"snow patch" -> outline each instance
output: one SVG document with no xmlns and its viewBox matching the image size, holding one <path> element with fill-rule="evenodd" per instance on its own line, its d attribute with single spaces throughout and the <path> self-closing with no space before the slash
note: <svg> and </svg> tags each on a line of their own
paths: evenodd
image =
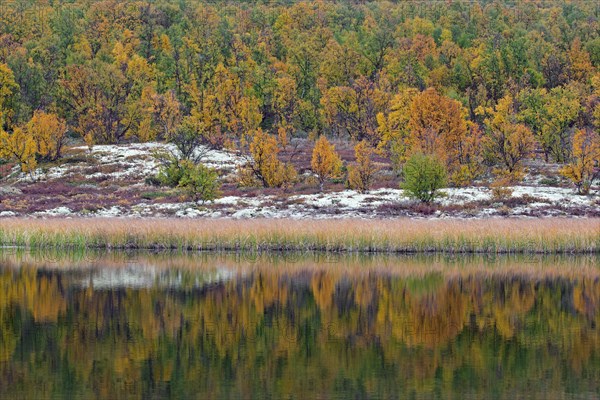
<svg viewBox="0 0 600 400">
<path fill-rule="evenodd" d="M 264 218 L 289 218 L 293 219 L 314 218 L 351 218 L 358 217 L 367 218 L 384 216 L 377 210 L 384 204 L 405 203 L 411 201 L 403 190 L 397 189 L 383 188 L 364 193 L 348 190 L 338 192 L 296 195 L 285 197 L 267 195 L 254 197 L 228 196 L 215 200 L 216 210 L 207 205 L 207 209 L 197 209 L 190 203 L 143 204 L 145 212 L 155 215 L 165 213 L 184 218 L 220 218 L 225 217 L 235 219 Z M 544 187 L 515 186 L 512 197 L 532 196 L 531 203 L 509 209 L 509 215 L 526 215 L 537 209 L 546 208 L 551 204 L 572 207 L 599 207 L 592 196 L 576 196 L 571 189 Z M 435 201 L 442 206 L 459 205 L 491 200 L 492 194 L 489 188 L 482 187 L 444 188 L 445 196 Z M 505 213 L 506 209 L 498 210 L 503 205 L 499 203 L 485 208 L 465 211 L 465 216 L 474 217 L 487 217 Z M 454 215 L 439 211 L 431 216 L 437 218 L 446 218 Z"/>
<path fill-rule="evenodd" d="M 480 187 L 467 187 L 465 188 L 447 188 L 442 191 L 447 195 L 439 200 L 437 201 L 444 206 L 455 204 L 464 204 L 479 201 L 485 201 L 491 199 L 491 192 L 488 188 Z"/>
<path fill-rule="evenodd" d="M 36 213 L 37 214 L 41 215 L 54 216 L 64 216 L 73 214 L 72 210 L 67 207 L 61 206 L 52 209 Z"/>
<path fill-rule="evenodd" d="M 99 210 L 95 212 L 95 216 L 102 217 L 115 217 L 119 216 L 123 214 L 122 210 L 117 206 L 111 206 L 113 207 L 107 209 L 105 208 Z"/>
<path fill-rule="evenodd" d="M 195 208 L 189 207 L 182 210 L 177 211 L 175 215 L 179 217 L 191 218 L 198 217 L 204 214 L 203 212 Z"/>
<path fill-rule="evenodd" d="M 513 189 L 513 197 L 521 197 L 527 195 L 536 198 L 547 200 L 554 204 L 562 204 L 569 203 L 575 205 L 590 205 L 594 196 L 582 196 L 575 194 L 574 190 L 569 188 L 549 187 L 519 186 L 515 186 Z"/>
<path fill-rule="evenodd" d="M 25 182 L 45 180 L 53 180 L 80 174 L 90 179 L 98 179 L 102 178 L 116 180 L 143 178 L 157 174 L 159 163 L 153 158 L 153 153 L 157 151 L 175 152 L 175 145 L 155 142 L 121 145 L 96 145 L 91 150 L 86 146 L 78 146 L 71 149 L 88 156 L 92 160 L 88 162 L 84 161 L 47 168 L 38 168 L 30 174 L 21 173 L 18 180 Z M 206 155 L 200 160 L 207 166 L 221 170 L 232 171 L 244 162 L 242 158 L 230 152 L 209 149 L 205 147 L 200 147 L 197 153 Z M 96 168 L 105 169 L 113 172 L 104 172 L 100 171 L 92 173 L 88 170 Z M 64 159 L 68 160 L 69 156 Z"/>
<path fill-rule="evenodd" d="M 375 208 L 382 204 L 400 200 L 407 199 L 404 195 L 404 191 L 397 189 L 391 189 L 383 188 L 364 193 L 360 193 L 353 190 L 347 190 L 340 192 L 310 195 L 301 195 L 291 196 L 289 200 L 293 201 L 300 202 L 306 205 L 320 208 L 333 207 L 344 209 L 357 209 L 369 206 Z"/>
</svg>

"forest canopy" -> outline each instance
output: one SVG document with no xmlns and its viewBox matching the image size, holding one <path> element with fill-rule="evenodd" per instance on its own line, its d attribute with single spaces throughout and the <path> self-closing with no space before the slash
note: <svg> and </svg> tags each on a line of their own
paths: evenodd
<svg viewBox="0 0 600 400">
<path fill-rule="evenodd" d="M 0 11 L 0 158 L 15 160 L 25 172 L 41 162 L 59 158 L 66 139 L 83 139 L 89 146 L 140 141 L 177 141 L 186 132 L 195 132 L 194 140 L 211 148 L 233 148 L 252 159 L 257 148 L 271 148 L 270 172 L 282 176 L 265 177 L 265 170 L 255 174 L 253 181 L 279 186 L 296 176 L 290 163 L 277 160 L 277 152 L 299 136 L 317 140 L 321 135 L 360 146 L 362 152 L 376 151 L 399 169 L 414 153 L 435 156 L 444 166 L 453 185 L 468 184 L 482 174 L 482 165 L 492 165 L 497 176 L 512 180 L 522 177 L 523 161 L 531 157 L 566 165 L 561 171 L 584 192 L 597 174 L 600 157 L 600 29 L 598 4 L 588 1 L 373 2 L 327 1 L 274 2 L 240 2 L 159 0 L 153 1 L 23 1 L 5 4 Z M 251 165 L 244 173 L 260 170 L 261 166 Z"/>
</svg>

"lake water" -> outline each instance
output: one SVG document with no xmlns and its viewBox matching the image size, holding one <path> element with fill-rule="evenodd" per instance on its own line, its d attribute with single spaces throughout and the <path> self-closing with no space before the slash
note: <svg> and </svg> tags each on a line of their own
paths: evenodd
<svg viewBox="0 0 600 400">
<path fill-rule="evenodd" d="M 600 398 L 600 267 L 598 258 L 424 257 L 351 257 L 299 254 L 257 255 L 201 255 L 122 253 L 34 254 L 7 248 L 0 255 L 0 399 L 23 398 L 228 398 L 350 399 L 355 398 Z"/>
</svg>

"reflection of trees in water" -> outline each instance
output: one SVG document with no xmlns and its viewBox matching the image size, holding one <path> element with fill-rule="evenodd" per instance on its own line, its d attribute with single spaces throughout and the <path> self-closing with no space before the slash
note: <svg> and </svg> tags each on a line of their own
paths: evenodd
<svg viewBox="0 0 600 400">
<path fill-rule="evenodd" d="M 74 285 L 68 274 L 25 267 L 0 273 L 0 393 L 69 390 L 86 395 L 89 390 L 108 397 L 175 390 L 180 394 L 227 395 L 268 393 L 283 395 L 309 396 L 313 392 L 371 392 L 379 395 L 442 390 L 484 392 L 492 386 L 498 390 L 533 389 L 562 391 L 568 385 L 596 392 L 600 389 L 600 334 L 596 327 L 600 301 L 600 280 L 589 277 L 575 279 L 472 275 L 445 277 L 434 274 L 416 278 L 401 278 L 379 273 L 351 275 L 321 271 L 283 272 L 255 272 L 239 279 L 210 283 L 200 288 L 174 289 L 163 288 L 96 290 Z M 44 386 L 32 384 L 43 380 Z"/>
</svg>

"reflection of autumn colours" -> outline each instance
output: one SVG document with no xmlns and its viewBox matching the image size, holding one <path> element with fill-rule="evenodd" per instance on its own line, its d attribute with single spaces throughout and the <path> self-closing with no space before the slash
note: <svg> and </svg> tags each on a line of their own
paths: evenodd
<svg viewBox="0 0 600 400">
<path fill-rule="evenodd" d="M 595 326 L 600 308 L 600 281 L 594 277 L 571 278 L 556 276 L 457 274 L 429 273 L 416 278 L 396 276 L 388 272 L 349 274 L 334 270 L 257 270 L 239 278 L 195 288 L 165 289 L 160 288 L 96 290 L 77 286 L 73 271 L 44 270 L 25 265 L 19 269 L 4 269 L 0 276 L 0 373 L 6 382 L 0 385 L 0 393 L 9 394 L 22 390 L 37 397 L 39 390 L 64 390 L 61 379 L 69 379 L 76 391 L 108 397 L 165 390 L 176 383 L 181 393 L 201 393 L 205 396 L 270 393 L 311 397 L 315 392 L 348 393 L 360 390 L 381 394 L 420 392 L 429 393 L 440 388 L 458 393 L 468 389 L 480 394 L 493 383 L 501 390 L 536 379 L 549 390 L 561 390 L 564 379 L 574 380 L 590 390 L 599 390 L 600 336 Z M 30 385 L 33 379 L 45 379 L 44 389 Z M 467 385 L 460 379 L 466 372 L 472 377 Z"/>
</svg>

